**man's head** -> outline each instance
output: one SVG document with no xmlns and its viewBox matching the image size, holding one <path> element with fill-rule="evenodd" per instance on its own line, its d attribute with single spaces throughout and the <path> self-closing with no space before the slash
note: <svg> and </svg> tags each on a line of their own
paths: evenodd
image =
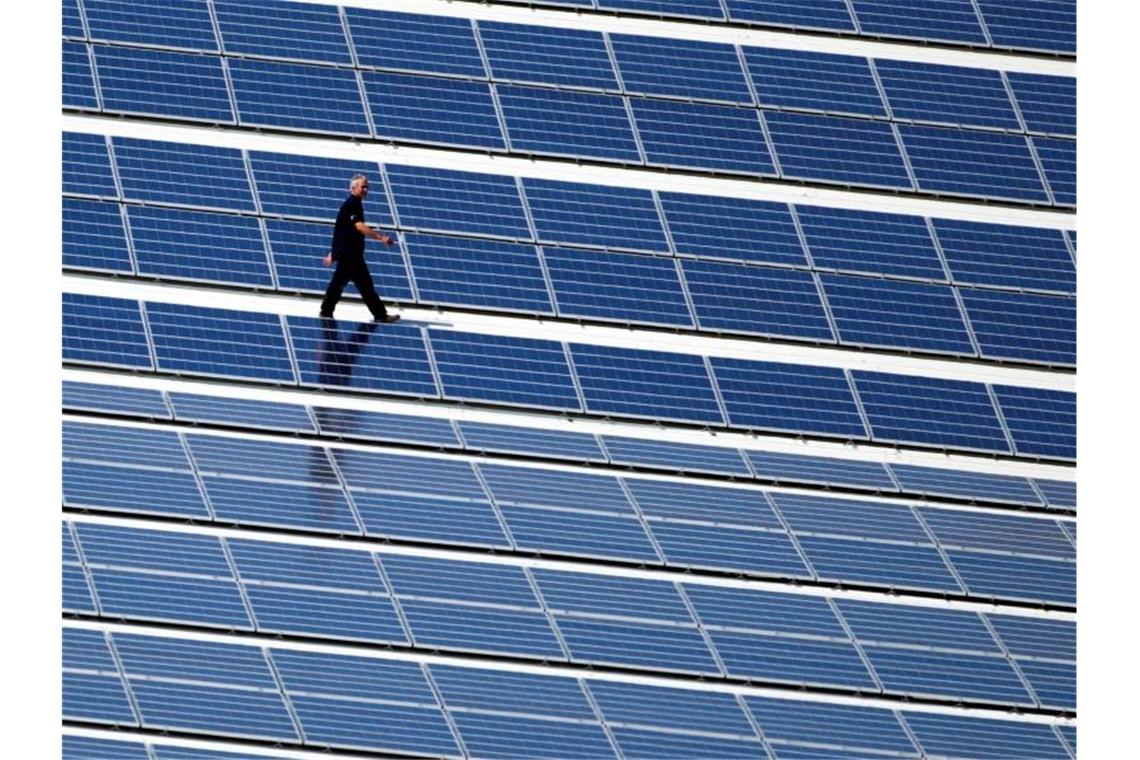
<svg viewBox="0 0 1140 760">
<path fill-rule="evenodd" d="M 368 194 L 370 187 L 368 177 L 362 174 L 358 174 L 353 176 L 350 182 L 350 193 L 354 196 L 363 198 Z"/>
</svg>

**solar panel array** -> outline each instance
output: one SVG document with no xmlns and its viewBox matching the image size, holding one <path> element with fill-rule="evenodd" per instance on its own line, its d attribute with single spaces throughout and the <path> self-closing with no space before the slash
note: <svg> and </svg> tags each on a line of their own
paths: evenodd
<svg viewBox="0 0 1140 760">
<path fill-rule="evenodd" d="M 355 753 L 424 757 L 1076 758 L 1076 442 L 1075 324 L 1075 141 L 1075 38 L 1073 0 L 526 0 L 415 13 L 279 0 L 62 0 L 63 153 L 62 466 L 63 757 L 165 760 Z M 418 317 L 393 326 L 303 317 L 282 295 L 314 305 L 329 276 L 320 263 L 348 177 L 369 174 L 368 222 L 395 238 L 392 248 L 369 247 L 369 264 L 383 298 Z M 474 155 L 529 158 L 495 174 L 470 172 Z M 1006 53 L 983 69 L 962 65 L 979 49 Z M 768 48 L 751 29 L 800 30 Z M 569 12 L 544 16 L 541 26 L 520 6 Z"/>
</svg>

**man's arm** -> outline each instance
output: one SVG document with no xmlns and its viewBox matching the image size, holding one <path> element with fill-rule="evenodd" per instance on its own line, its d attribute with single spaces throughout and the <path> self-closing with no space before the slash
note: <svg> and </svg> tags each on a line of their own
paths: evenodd
<svg viewBox="0 0 1140 760">
<path fill-rule="evenodd" d="M 386 245 L 390 246 L 394 243 L 391 237 L 372 228 L 362 221 L 357 221 L 355 225 L 356 230 L 363 234 L 376 240 Z"/>
</svg>

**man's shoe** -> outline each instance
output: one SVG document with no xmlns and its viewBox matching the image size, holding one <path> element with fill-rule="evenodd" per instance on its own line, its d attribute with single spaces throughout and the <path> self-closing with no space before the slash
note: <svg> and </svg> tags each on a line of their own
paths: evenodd
<svg viewBox="0 0 1140 760">
<path fill-rule="evenodd" d="M 373 320 L 374 322 L 389 323 L 394 323 L 400 321 L 401 318 L 400 315 L 392 314 L 387 314 L 381 318 L 377 318 Z"/>
<path fill-rule="evenodd" d="M 333 315 L 322 312 L 318 315 L 320 319 L 333 319 Z"/>
</svg>

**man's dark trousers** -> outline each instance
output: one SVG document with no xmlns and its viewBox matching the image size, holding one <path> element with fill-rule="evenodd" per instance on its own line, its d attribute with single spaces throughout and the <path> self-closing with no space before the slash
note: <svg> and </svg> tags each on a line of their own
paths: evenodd
<svg viewBox="0 0 1140 760">
<path fill-rule="evenodd" d="M 352 255 L 337 259 L 335 272 L 328 285 L 320 311 L 321 316 L 331 317 L 345 287 L 349 281 L 353 282 L 375 319 L 382 320 L 386 315 L 386 310 L 376 290 L 370 273 L 363 258 Z"/>
</svg>

